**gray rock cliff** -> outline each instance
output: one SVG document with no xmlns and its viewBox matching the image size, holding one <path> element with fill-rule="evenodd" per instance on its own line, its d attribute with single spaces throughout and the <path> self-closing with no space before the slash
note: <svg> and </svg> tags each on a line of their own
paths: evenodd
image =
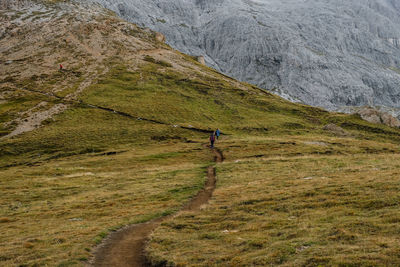
<svg viewBox="0 0 400 267">
<path fill-rule="evenodd" d="M 164 34 L 168 44 L 182 52 L 197 56 L 204 56 L 207 64 L 228 75 L 273 91 L 289 99 L 337 111 L 342 106 L 382 106 L 400 108 L 400 0 L 118 0 L 94 0 L 104 6 L 113 10 L 126 19 Z"/>
</svg>

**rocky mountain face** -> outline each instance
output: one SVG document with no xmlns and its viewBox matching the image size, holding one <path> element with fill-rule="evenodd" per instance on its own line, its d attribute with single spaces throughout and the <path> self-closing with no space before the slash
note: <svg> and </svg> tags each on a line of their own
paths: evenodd
<svg viewBox="0 0 400 267">
<path fill-rule="evenodd" d="M 106 0 L 94 0 L 104 6 L 113 10 L 126 19 L 165 34 L 169 44 L 185 53 L 204 56 L 207 64 L 229 75 L 273 91 L 289 99 L 337 111 L 342 106 L 382 106 L 400 108 L 400 1 L 396 0 L 215 0 L 122 0 L 118 1 Z"/>
</svg>

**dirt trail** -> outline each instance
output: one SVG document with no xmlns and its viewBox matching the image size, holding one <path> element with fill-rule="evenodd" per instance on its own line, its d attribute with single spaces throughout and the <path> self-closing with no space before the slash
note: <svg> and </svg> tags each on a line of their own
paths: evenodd
<svg viewBox="0 0 400 267">
<path fill-rule="evenodd" d="M 128 226 L 110 235 L 106 239 L 98 248 L 95 252 L 93 262 L 88 266 L 103 267 L 136 267 L 149 266 L 144 255 L 144 250 L 146 242 L 151 233 L 164 221 L 180 214 L 177 214 L 155 219 L 145 223 Z M 208 202 L 211 197 L 216 185 L 216 170 L 214 166 L 209 166 L 207 170 L 207 180 L 204 187 L 181 211 L 194 211 L 200 209 L 200 207 Z M 217 149 L 212 149 L 214 156 L 214 161 L 217 163 L 222 162 L 224 159 L 222 152 Z"/>
<path fill-rule="evenodd" d="M 35 112 L 29 112 L 31 111 L 26 112 L 29 116 L 25 118 L 19 118 L 13 121 L 18 124 L 16 128 L 9 134 L 2 137 L 0 137 L 0 140 L 13 137 L 21 134 L 27 132 L 32 131 L 41 126 L 42 122 L 53 117 L 54 116 L 66 110 L 68 106 L 64 104 L 57 104 L 46 110 Z M 38 108 L 42 106 L 41 103 L 34 108 Z"/>
</svg>

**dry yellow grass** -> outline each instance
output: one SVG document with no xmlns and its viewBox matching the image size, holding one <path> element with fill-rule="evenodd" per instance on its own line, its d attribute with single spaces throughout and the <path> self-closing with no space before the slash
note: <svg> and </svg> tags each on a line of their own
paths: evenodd
<svg viewBox="0 0 400 267">
<path fill-rule="evenodd" d="M 5 71 L 0 74 L 0 136 L 6 136 L 16 128 L 18 120 L 25 121 L 28 110 L 40 111 L 61 103 L 68 106 L 67 110 L 41 122 L 39 127 L 14 137 L 0 140 L 0 266 L 62 266 L 85 265 L 94 247 L 110 232 L 126 224 L 146 221 L 178 210 L 204 184 L 206 167 L 212 160 L 212 155 L 201 146 L 208 134 L 182 128 L 177 125 L 202 129 L 222 128 L 223 140 L 217 143 L 228 159 L 217 167 L 218 189 L 210 205 L 198 213 L 186 213 L 164 224 L 154 235 L 148 250 L 153 261 L 175 264 L 212 266 L 217 265 L 398 265 L 397 226 L 399 219 L 396 193 L 398 189 L 396 155 L 400 141 L 400 130 L 364 122 L 357 116 L 332 113 L 316 108 L 289 102 L 260 89 L 224 76 L 163 44 L 155 42 L 154 34 L 115 17 L 105 10 L 80 7 L 75 4 L 53 5 L 58 1 L 46 1 L 47 14 L 15 10 L 0 13 L 3 20 L 19 19 L 22 24 L 13 24 L 11 29 L 24 34 L 7 34 L 0 41 L 0 63 Z M 338 138 L 335 132 L 324 130 L 324 126 L 332 123 L 343 128 L 347 137 Z M 60 63 L 64 64 L 66 71 L 57 71 Z M 151 123 L 143 118 L 151 119 L 162 123 Z"/>
<path fill-rule="evenodd" d="M 115 155 L 103 155 L 99 153 L 49 161 L 39 166 L 10 168 L 1 172 L 0 188 L 2 193 L 0 197 L 0 257 L 2 266 L 13 266 L 23 264 L 28 266 L 37 265 L 63 266 L 81 264 L 89 258 L 91 249 L 106 236 L 108 231 L 127 224 L 136 223 L 168 214 L 177 210 L 202 187 L 205 180 L 204 164 L 212 160 L 212 155 L 202 150 L 200 144 L 188 144 L 182 143 L 173 145 L 169 144 L 152 145 L 132 148 L 125 152 Z"/>
<path fill-rule="evenodd" d="M 218 187 L 210 204 L 199 213 L 186 213 L 162 225 L 153 235 L 148 251 L 153 263 L 168 263 L 180 266 L 371 266 L 396 266 L 400 264 L 399 226 L 400 216 L 399 192 L 400 188 L 400 155 L 396 153 L 388 153 L 374 154 L 362 153 L 323 155 L 304 153 L 304 155 L 291 156 L 284 144 L 280 150 L 273 145 L 284 139 L 297 142 L 297 138 L 288 137 L 276 140 L 265 139 L 266 144 L 261 151 L 259 145 L 264 142 L 259 138 L 255 145 L 245 144 L 242 139 L 235 153 L 226 153 L 227 161 L 217 167 Z M 240 148 L 246 148 L 254 153 L 266 153 L 283 154 L 265 158 L 243 157 L 249 152 L 239 153 Z M 366 143 L 371 148 L 385 145 L 372 142 Z M 354 147 L 360 147 L 360 143 L 355 140 Z"/>
</svg>

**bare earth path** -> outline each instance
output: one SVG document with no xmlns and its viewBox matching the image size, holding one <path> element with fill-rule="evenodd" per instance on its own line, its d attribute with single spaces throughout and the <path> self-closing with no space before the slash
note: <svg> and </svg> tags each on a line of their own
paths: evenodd
<svg viewBox="0 0 400 267">
<path fill-rule="evenodd" d="M 98 248 L 95 253 L 91 266 L 100 267 L 118 267 L 137 267 L 148 266 L 144 252 L 143 254 L 146 241 L 150 234 L 164 221 L 173 216 L 165 216 L 145 223 L 128 226 L 110 235 Z M 181 211 L 191 211 L 200 209 L 200 207 L 208 202 L 212 195 L 216 185 L 216 170 L 214 166 L 209 166 L 207 169 L 207 180 L 204 187 Z M 217 149 L 212 149 L 214 156 L 214 160 L 216 163 L 221 162 L 224 160 L 222 152 Z"/>
</svg>

